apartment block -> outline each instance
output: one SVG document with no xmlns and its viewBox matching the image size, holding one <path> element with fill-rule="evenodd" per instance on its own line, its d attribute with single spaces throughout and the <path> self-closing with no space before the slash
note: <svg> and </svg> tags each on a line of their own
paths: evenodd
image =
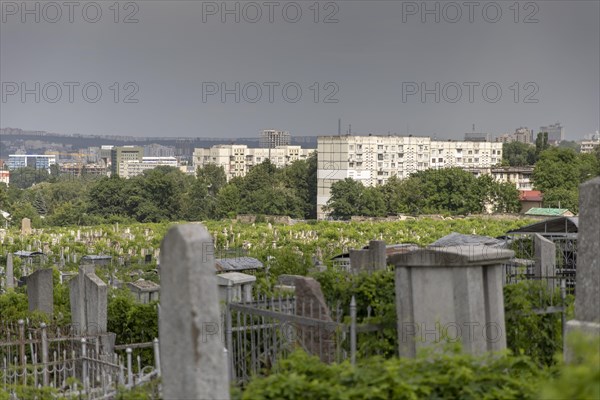
<svg viewBox="0 0 600 400">
<path fill-rule="evenodd" d="M 9 170 L 12 170 L 25 167 L 31 167 L 37 169 L 44 169 L 49 170 L 50 166 L 57 163 L 57 155 L 24 155 L 18 154 L 16 155 L 9 155 L 9 158 L 7 164 Z"/>
<path fill-rule="evenodd" d="M 243 177 L 254 166 L 263 162 L 268 159 L 276 166 L 280 168 L 290 164 L 297 160 L 305 160 L 315 150 L 307 149 L 302 149 L 301 146 L 278 146 L 274 148 L 250 148 L 246 145 L 217 145 L 210 148 L 196 148 L 193 154 L 193 163 L 195 168 L 202 167 L 209 164 L 214 164 L 223 167 L 228 180 L 235 177 Z"/>
<path fill-rule="evenodd" d="M 527 144 L 533 144 L 535 141 L 533 131 L 526 128 L 521 127 L 516 130 L 513 134 L 504 134 L 496 138 L 497 142 L 507 143 L 514 142 L 519 142 Z"/>
<path fill-rule="evenodd" d="M 318 172 L 317 212 L 320 219 L 326 217 L 323 209 L 330 197 L 331 184 L 349 178 L 360 181 L 366 186 L 376 186 L 385 184 L 390 177 L 395 176 L 403 180 L 415 172 L 433 168 L 437 169 L 455 167 L 463 168 L 477 176 L 490 172 L 490 168 L 500 163 L 502 159 L 502 143 L 462 141 L 443 141 L 433 140 L 429 137 L 375 136 L 322 136 L 318 138 Z"/>
<path fill-rule="evenodd" d="M 559 122 L 555 122 L 557 123 L 546 126 L 540 126 L 540 132 L 548 132 L 548 142 L 552 144 L 557 144 L 564 140 L 564 129 Z"/>
<path fill-rule="evenodd" d="M 131 178 L 143 174 L 144 171 L 153 169 L 159 166 L 167 166 L 179 168 L 178 160 L 174 157 L 143 157 L 141 161 L 134 160 L 126 162 L 121 163 L 120 171 L 121 171 L 119 175 L 123 178 Z"/>
<path fill-rule="evenodd" d="M 259 139 L 259 148 L 270 148 L 272 149 L 281 146 L 289 146 L 291 143 L 291 136 L 289 132 L 269 129 L 261 132 Z"/>
<path fill-rule="evenodd" d="M 144 152 L 142 147 L 132 146 L 124 146 L 120 147 L 114 147 L 110 149 L 111 163 L 111 175 L 118 175 L 124 177 L 127 173 L 126 168 L 126 164 L 131 161 L 142 162 Z"/>
<path fill-rule="evenodd" d="M 7 186 L 9 185 L 10 179 L 10 171 L 6 170 L 0 170 L 0 184 L 4 184 Z"/>
<path fill-rule="evenodd" d="M 580 152 L 583 153 L 591 153 L 595 151 L 595 148 L 600 146 L 600 133 L 596 131 L 596 133 L 588 136 L 585 140 L 581 141 L 580 146 Z"/>
<path fill-rule="evenodd" d="M 533 182 L 532 177 L 534 166 L 524 166 L 522 167 L 496 167 L 491 169 L 492 178 L 499 182 L 508 182 L 513 183 L 518 190 L 523 191 L 529 191 L 533 190 Z"/>
</svg>

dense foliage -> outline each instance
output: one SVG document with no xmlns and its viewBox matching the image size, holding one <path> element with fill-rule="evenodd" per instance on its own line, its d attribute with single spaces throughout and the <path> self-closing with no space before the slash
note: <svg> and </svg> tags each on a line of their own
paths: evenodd
<svg viewBox="0 0 600 400">
<path fill-rule="evenodd" d="M 245 177 L 233 179 L 228 184 L 223 168 L 211 165 L 198 169 L 197 176 L 186 175 L 177 168 L 161 166 L 129 179 L 123 179 L 117 176 L 100 178 L 85 176 L 74 179 L 70 176 L 51 176 L 44 170 L 42 174 L 30 168 L 22 168 L 11 172 L 11 186 L 0 184 L 0 209 L 11 214 L 10 222 L 17 226 L 23 217 L 31 218 L 34 227 L 48 226 L 91 225 L 121 221 L 156 222 L 184 220 L 195 221 L 233 217 L 240 214 L 286 215 L 295 218 L 316 218 L 316 153 L 308 159 L 296 161 L 284 168 L 277 168 L 267 160 L 253 168 Z"/>
<path fill-rule="evenodd" d="M 539 368 L 526 357 L 516 356 L 474 357 L 460 353 L 457 347 L 446 347 L 445 351 L 425 352 L 415 359 L 384 359 L 376 357 L 359 361 L 355 367 L 347 363 L 327 365 L 322 363 L 315 357 L 310 357 L 299 350 L 286 359 L 280 361 L 277 373 L 263 378 L 254 377 L 242 393 L 241 399 L 302 399 L 306 398 L 339 399 L 489 399 L 505 398 L 537 399 L 541 383 L 547 376 L 547 372 Z"/>
<path fill-rule="evenodd" d="M 350 178 L 334 183 L 331 188 L 331 197 L 326 207 L 333 218 L 348 219 L 352 216 L 380 217 L 389 215 L 406 214 L 448 214 L 461 215 L 483 213 L 489 205 L 497 212 L 519 212 L 518 190 L 511 183 L 499 183 L 486 174 L 478 178 L 460 168 L 448 168 L 436 170 L 432 169 L 416 172 L 406 179 L 402 180 L 392 176 L 384 185 L 375 187 L 364 187 L 361 183 Z"/>
<path fill-rule="evenodd" d="M 600 174 L 600 163 L 597 157 L 593 154 L 577 154 L 572 149 L 564 148 L 552 147 L 541 153 L 538 161 L 535 166 L 533 173 L 534 186 L 536 190 L 541 190 L 544 194 L 544 207 L 556 207 L 567 208 L 576 213 L 578 212 L 578 188 L 580 184 Z"/>
</svg>

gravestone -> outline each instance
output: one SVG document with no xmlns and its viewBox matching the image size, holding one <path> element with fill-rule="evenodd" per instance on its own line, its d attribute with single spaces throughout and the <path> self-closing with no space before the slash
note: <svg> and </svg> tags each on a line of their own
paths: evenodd
<svg viewBox="0 0 600 400">
<path fill-rule="evenodd" d="M 107 301 L 108 287 L 95 273 L 95 267 L 92 265 L 81 265 L 77 276 L 69 281 L 70 289 L 70 301 L 72 320 L 73 325 L 78 332 L 83 334 L 87 333 L 92 334 L 101 333 L 105 333 L 107 329 Z"/>
<path fill-rule="evenodd" d="M 551 241 L 536 233 L 534 236 L 534 249 L 535 253 L 534 258 L 534 276 L 539 279 L 555 277 L 556 257 L 556 245 Z M 553 279 L 546 279 L 547 287 L 552 290 L 553 288 L 558 287 L 558 281 L 555 282 Z"/>
<path fill-rule="evenodd" d="M 296 307 L 296 315 L 319 320 L 326 322 L 333 322 L 329 309 L 325 301 L 321 288 L 320 283 L 313 278 L 301 276 L 296 276 L 293 282 L 295 287 Z M 320 357 L 321 361 L 327 363 L 335 362 L 335 336 L 333 330 L 326 329 L 325 324 L 317 326 L 306 326 L 300 323 L 296 325 L 298 338 L 302 343 L 303 347 L 309 354 Z"/>
<path fill-rule="evenodd" d="M 29 308 L 30 312 L 38 310 L 43 312 L 48 315 L 53 315 L 53 273 L 51 268 L 46 269 L 41 269 L 36 271 L 27 277 L 27 292 Z"/>
<path fill-rule="evenodd" d="M 229 399 L 229 383 L 227 362 L 219 328 L 221 324 L 213 241 L 205 227 L 198 224 L 187 224 L 172 227 L 165 236 L 161 245 L 160 291 L 161 305 L 159 320 L 160 354 L 163 390 L 163 398 L 168 399 Z"/>
<path fill-rule="evenodd" d="M 8 253 L 7 257 L 6 276 L 6 288 L 9 289 L 13 289 L 14 287 L 14 278 L 13 255 L 12 253 Z"/>
<path fill-rule="evenodd" d="M 485 246 L 451 246 L 441 248 L 431 247 L 391 256 L 390 261 L 396 268 L 396 306 L 398 318 L 398 330 L 399 352 L 401 357 L 415 357 L 418 348 L 423 347 L 446 340 L 461 342 L 465 351 L 472 354 L 480 354 L 490 351 L 502 350 L 506 348 L 506 337 L 503 294 L 502 265 L 514 256 L 513 251 Z"/>
<path fill-rule="evenodd" d="M 31 220 L 28 218 L 23 218 L 21 222 L 21 233 L 24 235 L 28 235 L 32 233 L 31 224 Z"/>
<path fill-rule="evenodd" d="M 356 273 L 364 271 L 368 271 L 371 272 L 385 269 L 387 265 L 386 245 L 385 241 L 370 240 L 368 249 L 352 250 L 349 251 L 350 263 L 352 272 Z"/>
<path fill-rule="evenodd" d="M 566 336 L 575 331 L 584 333 L 596 338 L 600 337 L 600 278 L 600 258 L 599 254 L 600 244 L 600 176 L 580 185 L 578 241 L 575 304 L 575 319 L 567 322 L 566 331 Z M 565 362 L 572 361 L 573 356 L 570 348 L 565 342 L 564 351 Z"/>
</svg>

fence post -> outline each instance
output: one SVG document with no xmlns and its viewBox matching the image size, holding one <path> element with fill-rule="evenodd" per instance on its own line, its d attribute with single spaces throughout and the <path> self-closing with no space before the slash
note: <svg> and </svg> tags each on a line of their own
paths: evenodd
<svg viewBox="0 0 600 400">
<path fill-rule="evenodd" d="M 41 356 L 43 367 L 43 386 L 45 387 L 49 385 L 48 366 L 48 347 L 47 328 L 46 324 L 42 322 L 41 327 L 41 352 L 42 352 Z"/>
<path fill-rule="evenodd" d="M 356 362 L 356 303 L 355 296 L 352 296 L 350 307 L 351 324 L 350 327 L 350 341 L 351 363 L 354 366 Z"/>
<path fill-rule="evenodd" d="M 157 372 L 157 376 L 159 377 L 161 376 L 160 359 L 160 353 L 159 342 L 158 338 L 154 338 L 153 343 L 154 352 L 155 368 Z"/>
<path fill-rule="evenodd" d="M 23 318 L 18 320 L 19 332 L 19 341 L 20 357 L 21 363 L 24 367 L 26 365 L 25 350 L 25 337 L 24 322 Z"/>
<path fill-rule="evenodd" d="M 87 392 L 88 387 L 87 376 L 87 359 L 86 361 L 87 353 L 87 348 L 86 339 L 82 337 L 81 341 L 82 351 L 82 376 L 83 392 Z"/>
<path fill-rule="evenodd" d="M 127 387 L 130 388 L 133 386 L 133 382 L 132 363 L 132 349 L 128 347 L 126 348 L 127 360 L 127 374 L 128 372 L 127 381 Z"/>
<path fill-rule="evenodd" d="M 562 278 L 560 284 L 560 291 L 562 307 L 561 318 L 561 326 L 563 342 L 565 340 L 566 330 L 566 311 L 567 313 L 566 306 L 566 278 Z"/>
<path fill-rule="evenodd" d="M 235 372 L 233 366 L 233 355 L 232 332 L 232 322 L 230 305 L 232 300 L 232 282 L 228 280 L 225 313 L 226 311 L 226 329 L 227 357 L 227 361 L 230 383 L 235 379 Z"/>
</svg>

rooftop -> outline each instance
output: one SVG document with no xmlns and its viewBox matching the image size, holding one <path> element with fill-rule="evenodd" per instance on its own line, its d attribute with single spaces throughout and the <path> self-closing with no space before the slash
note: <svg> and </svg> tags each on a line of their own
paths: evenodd
<svg viewBox="0 0 600 400">
<path fill-rule="evenodd" d="M 237 257 L 235 258 L 224 258 L 215 260 L 215 266 L 218 272 L 223 272 L 242 271 L 244 270 L 259 269 L 264 267 L 263 263 L 256 258 L 248 257 Z"/>
<path fill-rule="evenodd" d="M 527 211 L 525 215 L 548 216 L 573 216 L 573 213 L 567 209 L 561 208 L 542 208 L 534 207 Z"/>
<path fill-rule="evenodd" d="M 519 200 L 522 201 L 533 201 L 538 202 L 543 200 L 543 195 L 541 191 L 533 190 L 523 190 L 519 191 Z"/>
</svg>

